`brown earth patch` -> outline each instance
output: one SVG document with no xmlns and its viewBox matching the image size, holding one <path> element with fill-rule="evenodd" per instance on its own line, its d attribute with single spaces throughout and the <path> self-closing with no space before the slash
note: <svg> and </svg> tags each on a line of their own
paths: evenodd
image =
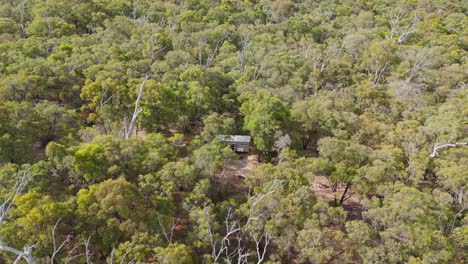
<svg viewBox="0 0 468 264">
<path fill-rule="evenodd" d="M 339 200 L 345 189 L 344 186 L 339 188 L 338 188 L 337 192 L 333 192 L 329 185 L 327 178 L 323 176 L 316 176 L 314 182 L 312 183 L 312 187 L 318 199 L 328 202 L 334 202 L 335 198 Z M 351 188 L 347 193 L 350 197 L 343 202 L 343 207 L 348 213 L 348 219 L 351 220 L 362 219 L 362 210 L 363 212 L 362 198 L 358 195 L 353 193 Z"/>
<path fill-rule="evenodd" d="M 230 161 L 224 168 L 219 177 L 224 180 L 230 184 L 234 187 L 236 191 L 243 191 L 248 189 L 248 187 L 244 181 L 245 177 L 250 174 L 250 173 L 258 164 L 258 155 L 245 155 L 241 154 L 241 159 L 235 160 Z"/>
</svg>

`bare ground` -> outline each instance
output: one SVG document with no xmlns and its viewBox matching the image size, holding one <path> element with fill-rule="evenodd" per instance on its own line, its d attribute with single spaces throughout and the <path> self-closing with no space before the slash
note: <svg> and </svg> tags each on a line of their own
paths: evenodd
<svg viewBox="0 0 468 264">
<path fill-rule="evenodd" d="M 230 184 L 235 192 L 242 192 L 248 190 L 248 186 L 244 182 L 245 177 L 259 164 L 257 155 L 249 155 L 237 160 L 231 161 L 224 169 L 220 175 L 220 177 Z M 329 186 L 327 178 L 323 176 L 316 176 L 314 181 L 311 185 L 318 199 L 328 202 L 332 202 L 336 195 L 339 200 L 344 191 L 344 187 L 338 189 L 338 190 L 335 194 Z M 343 207 L 348 213 L 348 219 L 350 220 L 361 219 L 363 209 L 361 196 L 353 193 L 351 188 L 348 192 L 349 198 L 343 202 Z"/>
<path fill-rule="evenodd" d="M 225 180 L 233 186 L 236 190 L 241 191 L 248 189 L 248 186 L 244 183 L 244 179 L 258 164 L 258 155 L 247 155 L 242 157 L 238 160 L 233 160 L 228 163 L 224 168 L 220 175 L 221 178 Z"/>
<path fill-rule="evenodd" d="M 340 199 L 343 192 L 344 192 L 344 187 L 339 189 L 335 194 L 329 186 L 327 178 L 323 176 L 316 176 L 314 181 L 312 187 L 317 197 L 318 198 L 324 201 L 329 202 L 334 201 L 335 195 Z M 348 213 L 348 219 L 350 220 L 361 219 L 363 209 L 361 196 L 360 198 L 359 195 L 353 193 L 352 189 L 348 191 L 349 198 L 343 202 L 343 207 Z"/>
</svg>

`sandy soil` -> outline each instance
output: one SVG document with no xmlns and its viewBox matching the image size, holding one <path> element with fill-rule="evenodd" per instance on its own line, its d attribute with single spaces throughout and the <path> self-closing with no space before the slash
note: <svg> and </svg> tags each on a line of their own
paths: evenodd
<svg viewBox="0 0 468 264">
<path fill-rule="evenodd" d="M 244 178 L 258 165 L 258 159 L 257 155 L 247 155 L 242 157 L 238 160 L 233 160 L 228 163 L 224 168 L 220 175 L 221 178 L 225 180 L 241 191 L 246 189 L 247 187 L 244 182 Z"/>
<path fill-rule="evenodd" d="M 323 176 L 316 176 L 315 180 L 312 184 L 313 189 L 317 197 L 318 198 L 323 200 L 329 202 L 334 200 L 336 194 L 340 200 L 342 194 L 344 190 L 344 187 L 338 189 L 337 193 L 333 193 L 329 185 L 327 178 Z M 361 219 L 363 209 L 361 196 L 360 198 L 359 195 L 353 193 L 352 189 L 347 193 L 351 197 L 345 200 L 343 204 L 343 208 L 348 212 L 348 216 L 349 220 Z"/>
</svg>

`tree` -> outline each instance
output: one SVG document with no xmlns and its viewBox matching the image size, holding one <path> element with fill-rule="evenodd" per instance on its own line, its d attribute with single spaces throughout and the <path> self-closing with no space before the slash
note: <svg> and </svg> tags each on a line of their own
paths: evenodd
<svg viewBox="0 0 468 264">
<path fill-rule="evenodd" d="M 152 234 L 144 232 L 140 232 L 132 235 L 130 240 L 119 244 L 112 253 L 109 262 L 118 261 L 123 263 L 127 261 L 131 262 L 134 261 L 138 263 L 150 263 L 154 261 L 155 255 L 154 248 L 162 243 L 160 237 L 156 234 Z"/>
<path fill-rule="evenodd" d="M 205 117 L 203 121 L 204 123 L 204 129 L 202 133 L 203 137 L 207 140 L 211 140 L 217 135 L 225 135 L 234 134 L 235 128 L 235 122 L 234 118 L 228 117 L 223 116 L 215 113 Z"/>
<path fill-rule="evenodd" d="M 163 264 L 178 263 L 185 264 L 189 264 L 193 263 L 191 254 L 186 245 L 181 244 L 173 243 L 175 244 L 170 244 L 165 248 L 159 247 L 155 249 L 156 254 L 158 262 Z"/>
<path fill-rule="evenodd" d="M 147 204 L 144 198 L 136 186 L 126 181 L 125 179 L 120 178 L 113 180 L 107 180 L 97 185 L 91 185 L 89 189 L 82 189 L 78 192 L 76 200 L 77 212 L 80 222 L 79 231 L 88 236 L 94 237 L 94 246 L 98 253 L 96 257 L 99 259 L 105 259 L 112 253 L 112 247 L 131 239 L 132 235 L 138 232 L 147 232 L 152 230 L 151 220 L 156 214 L 154 205 Z"/>
<path fill-rule="evenodd" d="M 273 144 L 275 140 L 275 135 L 276 131 L 281 131 L 288 132 L 287 125 L 290 124 L 290 113 L 288 108 L 283 104 L 279 98 L 271 95 L 265 90 L 261 89 L 255 94 L 248 98 L 242 105 L 240 109 L 241 112 L 244 116 L 244 129 L 249 130 L 255 143 L 256 148 L 264 154 L 268 154 L 271 153 Z"/>
<path fill-rule="evenodd" d="M 26 102 L 16 103 L 18 102 L 0 102 L 0 109 L 0 161 L 3 162 L 14 162 L 20 164 L 26 163 L 31 161 L 34 159 L 33 154 L 37 149 L 36 144 L 40 143 L 40 139 L 44 136 L 42 132 L 42 127 L 40 121 L 41 119 L 36 112 L 30 110 L 32 106 L 30 103 Z"/>
<path fill-rule="evenodd" d="M 0 263 L 6 263 L 191 263 L 463 263 L 467 258 L 467 174 L 467 84 L 466 3 L 455 0 L 344 1 L 246 0 L 173 0 L 169 1 L 81 0 L 11 0 L 0 3 Z M 215 137 L 221 134 L 251 134 L 254 146 L 250 154 L 235 154 Z M 325 176 L 331 191 L 311 188 L 315 178 Z M 224 173 L 227 168 L 240 168 L 244 177 Z M 251 163 L 258 153 L 260 164 Z"/>
<path fill-rule="evenodd" d="M 196 169 L 204 175 L 210 177 L 214 177 L 218 175 L 221 171 L 228 161 L 234 159 L 236 155 L 229 147 L 224 145 L 217 140 L 215 140 L 207 144 L 194 151 L 192 157 L 192 161 Z"/>
<path fill-rule="evenodd" d="M 455 149 L 448 151 L 448 156 L 442 158 L 438 158 L 434 161 L 435 165 L 436 180 L 441 186 L 443 190 L 448 192 L 452 196 L 455 215 L 453 220 L 455 225 L 456 218 L 461 217 L 468 206 L 468 194 L 466 190 L 467 186 L 466 180 L 468 176 L 466 172 L 466 148 L 464 149 Z"/>
<path fill-rule="evenodd" d="M 125 137 L 127 140 L 131 136 L 136 125 L 138 115 L 140 114 L 142 110 L 140 108 L 139 110 L 140 102 L 141 98 L 142 98 L 145 86 L 146 83 L 149 78 L 149 75 L 145 75 L 145 76 L 140 86 L 136 101 L 135 102 L 135 108 L 132 116 L 128 124 L 126 118 L 124 118 L 124 131 Z"/>
<path fill-rule="evenodd" d="M 89 143 L 84 145 L 75 152 L 72 164 L 73 164 L 75 170 L 87 181 L 92 182 L 96 182 L 101 181 L 105 179 L 105 171 L 107 163 L 106 158 L 104 154 L 104 150 L 100 145 L 94 144 Z"/>
<path fill-rule="evenodd" d="M 448 194 L 435 190 L 431 193 L 420 191 L 415 188 L 405 186 L 399 183 L 392 186 L 384 187 L 382 191 L 386 194 L 382 201 L 375 197 L 372 201 L 367 212 L 363 213 L 364 219 L 370 222 L 375 231 L 379 234 L 381 241 L 377 247 L 373 247 L 365 248 L 361 255 L 366 263 L 376 261 L 379 257 L 381 261 L 392 262 L 405 261 L 412 257 L 420 257 L 422 261 L 448 263 L 453 256 L 454 251 L 449 244 L 449 240 L 444 235 L 442 231 L 448 223 L 451 215 L 449 207 L 450 199 Z M 391 250 L 398 247 L 398 253 Z"/>
<path fill-rule="evenodd" d="M 72 110 L 67 109 L 56 104 L 52 102 L 47 101 L 43 101 L 36 105 L 34 109 L 37 113 L 40 118 L 41 125 L 40 127 L 44 130 L 41 134 L 42 138 L 41 139 L 43 147 L 50 141 L 55 141 L 60 139 L 73 133 L 77 126 L 77 118 L 76 113 Z"/>
<path fill-rule="evenodd" d="M 304 229 L 300 230 L 298 236 L 298 249 L 300 250 L 299 259 L 300 263 L 321 263 L 333 261 L 336 259 L 346 260 L 344 256 L 341 256 L 343 252 L 343 248 L 345 248 L 346 242 L 344 233 L 338 230 L 333 230 L 322 227 L 317 223 L 315 219 L 310 219 L 304 225 Z"/>
<path fill-rule="evenodd" d="M 387 182 L 408 181 L 407 173 L 405 170 L 403 153 L 401 149 L 391 145 L 385 145 L 379 149 L 371 151 L 369 158 L 370 162 L 361 168 L 359 172 L 359 176 L 356 180 L 356 191 L 362 194 L 369 195 L 375 195 L 378 187 Z"/>
<path fill-rule="evenodd" d="M 1 179 L 0 177 L 3 186 L 8 186 L 9 188 L 4 188 L 1 193 L 2 197 L 6 197 L 2 201 L 0 205 L 0 232 L 2 229 L 7 216 L 15 203 L 16 198 L 21 195 L 21 194 L 26 188 L 31 179 L 30 178 L 30 168 L 26 168 L 22 171 L 18 171 L 13 184 L 4 181 L 10 180 L 5 178 L 6 174 L 13 174 L 10 167 L 4 167 L 0 173 Z M 4 244 L 1 233 L 0 236 L 0 252 L 7 252 L 12 253 L 16 255 L 15 262 L 20 261 L 23 259 L 28 263 L 34 263 L 34 259 L 32 255 L 32 251 L 33 247 L 28 245 L 24 245 L 24 249 L 22 251 L 10 246 Z"/>
<path fill-rule="evenodd" d="M 300 123 L 302 128 L 302 146 L 305 150 L 312 140 L 317 141 L 320 136 L 325 135 L 330 132 L 330 129 L 334 127 L 336 122 L 334 119 L 334 112 L 331 108 L 333 101 L 328 98 L 326 93 L 324 94 L 320 94 L 312 95 L 308 98 L 302 101 L 295 102 L 292 107 L 292 116 L 294 120 Z"/>
<path fill-rule="evenodd" d="M 11 221 L 4 223 L 1 228 L 1 233 L 3 238 L 15 247 L 20 248 L 26 245 L 34 245 L 34 255 L 39 258 L 51 255 L 54 249 L 52 244 L 51 233 L 56 222 L 61 218 L 68 222 L 72 216 L 72 212 L 67 203 L 54 201 L 49 195 L 44 196 L 38 193 L 33 192 L 29 192 L 17 197 L 15 201 L 15 206 L 9 213 Z M 61 229 L 61 233 L 67 233 L 65 225 L 65 230 Z"/>
<path fill-rule="evenodd" d="M 341 204 L 350 197 L 347 195 L 354 182 L 356 182 L 360 168 L 367 164 L 370 151 L 368 147 L 345 140 L 328 137 L 320 140 L 318 148 L 321 157 L 315 160 L 313 166 L 315 172 L 326 176 L 330 184 L 330 187 L 335 194 L 335 204 Z M 336 196 L 340 185 L 345 185 L 345 188 L 340 198 Z"/>
<path fill-rule="evenodd" d="M 385 82 L 385 78 L 387 73 L 389 69 L 395 61 L 397 57 L 394 55 L 395 51 L 395 44 L 387 39 L 382 41 L 374 41 L 370 47 L 368 51 L 364 56 L 364 66 L 367 71 L 370 80 L 375 84 Z"/>
<path fill-rule="evenodd" d="M 166 182 L 173 182 L 176 190 L 191 190 L 195 184 L 197 176 L 196 170 L 194 166 L 188 163 L 188 160 L 182 160 L 184 161 L 170 162 L 163 166 L 159 172 L 158 170 L 157 176 L 161 181 Z"/>
</svg>

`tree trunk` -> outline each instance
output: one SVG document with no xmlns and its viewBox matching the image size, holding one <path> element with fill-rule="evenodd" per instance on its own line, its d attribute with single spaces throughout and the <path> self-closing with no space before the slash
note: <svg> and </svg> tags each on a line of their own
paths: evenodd
<svg viewBox="0 0 468 264">
<path fill-rule="evenodd" d="M 346 195 L 348 191 L 351 187 L 352 186 L 352 182 L 348 182 L 346 185 L 346 187 L 341 197 L 339 204 L 342 205 L 344 201 L 348 199 L 350 197 L 346 198 Z"/>
<path fill-rule="evenodd" d="M 311 133 L 307 133 L 309 134 L 303 136 L 303 141 L 302 139 L 303 143 L 302 141 L 303 145 L 303 150 L 307 150 L 307 148 L 311 140 Z"/>
<path fill-rule="evenodd" d="M 128 139 L 130 138 L 132 134 L 136 124 L 137 118 L 141 111 L 142 111 L 139 107 L 140 102 L 145 86 L 146 83 L 149 78 L 149 77 L 148 73 L 144 78 L 140 87 L 138 95 L 135 103 L 135 107 L 134 112 L 131 119 L 130 123 L 127 128 L 125 138 Z"/>
</svg>

